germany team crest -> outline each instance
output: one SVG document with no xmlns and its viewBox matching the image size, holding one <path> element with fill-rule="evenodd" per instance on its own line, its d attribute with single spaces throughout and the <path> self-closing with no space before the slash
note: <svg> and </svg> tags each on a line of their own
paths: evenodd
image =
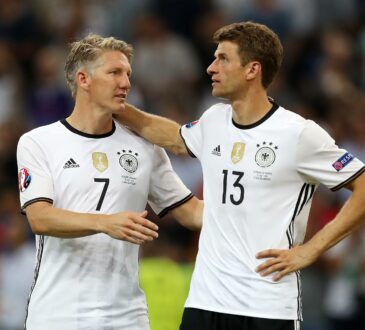
<svg viewBox="0 0 365 330">
<path fill-rule="evenodd" d="M 106 154 L 101 152 L 93 152 L 92 154 L 93 166 L 100 172 L 104 172 L 108 167 L 108 159 Z"/>
<path fill-rule="evenodd" d="M 119 156 L 121 154 L 119 161 L 120 166 L 125 170 L 130 173 L 135 173 L 138 167 L 138 161 L 137 159 L 138 153 L 134 152 L 131 150 L 123 150 L 122 153 L 118 152 Z"/>
<path fill-rule="evenodd" d="M 264 141 L 261 145 L 257 144 L 258 149 L 255 156 L 255 160 L 257 164 L 261 167 L 268 167 L 272 165 L 275 161 L 276 157 L 275 150 L 277 150 L 279 146 L 273 146 L 275 145 L 271 142 L 269 143 L 265 142 Z"/>
<path fill-rule="evenodd" d="M 234 164 L 235 164 L 241 161 L 243 157 L 245 150 L 245 143 L 239 142 L 235 142 L 232 149 L 231 154 L 231 159 Z"/>
</svg>

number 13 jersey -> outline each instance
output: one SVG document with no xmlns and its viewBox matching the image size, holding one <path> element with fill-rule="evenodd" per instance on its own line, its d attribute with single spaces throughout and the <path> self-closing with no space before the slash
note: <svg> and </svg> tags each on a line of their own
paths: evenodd
<svg viewBox="0 0 365 330">
<path fill-rule="evenodd" d="M 125 211 L 140 212 L 144 210 L 148 201 L 157 214 L 161 214 L 189 199 L 192 195 L 173 171 L 168 158 L 164 150 L 149 143 L 118 124 L 113 123 L 112 131 L 103 135 L 92 135 L 83 133 L 70 126 L 65 120 L 30 131 L 21 137 L 17 152 L 19 172 L 19 184 L 22 209 L 32 203 L 39 201 L 48 201 L 55 207 L 75 212 L 109 214 Z M 26 328 L 30 330 L 123 329 L 149 329 L 146 301 L 138 282 L 138 245 L 114 239 L 104 233 L 79 238 L 65 239 L 48 236 L 36 236 L 37 252 L 36 272 L 29 303 Z"/>
<path fill-rule="evenodd" d="M 267 249 L 286 249 L 302 242 L 305 234 L 308 216 L 313 194 L 320 182 L 335 191 L 364 171 L 363 163 L 344 150 L 337 147 L 331 137 L 315 123 L 274 104 L 269 112 L 255 124 L 244 126 L 236 124 L 232 119 L 232 107 L 226 104 L 216 104 L 206 111 L 200 120 L 181 127 L 181 134 L 190 153 L 201 161 L 204 181 L 204 214 L 198 254 L 187 301 L 185 306 L 224 313 L 274 319 L 301 319 L 301 301 L 299 272 L 285 277 L 278 282 L 272 281 L 271 277 L 262 277 L 255 272 L 255 268 L 264 261 L 254 258 L 257 252 Z"/>
</svg>

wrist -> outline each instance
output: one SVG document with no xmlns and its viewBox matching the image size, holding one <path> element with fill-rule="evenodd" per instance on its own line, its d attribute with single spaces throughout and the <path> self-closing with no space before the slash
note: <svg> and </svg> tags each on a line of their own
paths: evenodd
<svg viewBox="0 0 365 330">
<path fill-rule="evenodd" d="M 106 233 L 105 224 L 106 217 L 108 217 L 108 215 L 99 214 L 95 214 L 91 216 L 92 220 L 92 230 L 96 233 Z"/>
</svg>

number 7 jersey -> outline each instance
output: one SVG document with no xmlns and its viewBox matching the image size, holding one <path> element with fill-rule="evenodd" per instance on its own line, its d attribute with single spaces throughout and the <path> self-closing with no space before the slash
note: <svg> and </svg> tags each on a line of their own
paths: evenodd
<svg viewBox="0 0 365 330">
<path fill-rule="evenodd" d="M 232 121 L 232 106 L 225 104 L 216 104 L 206 111 L 200 120 L 181 127 L 181 134 L 190 154 L 198 158 L 202 164 L 204 184 L 204 214 L 198 254 L 187 301 L 185 306 L 223 313 L 273 319 L 301 319 L 301 300 L 299 272 L 287 276 L 278 282 L 273 282 L 271 276 L 261 277 L 254 269 L 264 261 L 254 258 L 258 252 L 269 248 L 286 249 L 302 242 L 305 234 L 309 211 L 315 189 L 321 183 L 333 190 L 338 189 L 362 173 L 365 169 L 363 163 L 344 150 L 337 147 L 331 137 L 318 125 L 274 104 L 269 112 L 255 124 L 243 126 Z"/>
<path fill-rule="evenodd" d="M 168 209 L 179 205 L 190 198 L 191 194 L 173 171 L 168 158 L 164 150 L 147 142 L 124 127 L 113 123 L 113 130 L 103 135 L 92 135 L 83 133 L 70 126 L 65 120 L 30 131 L 21 137 L 17 151 L 20 195 L 22 210 L 29 204 L 39 201 L 45 201 L 52 203 L 54 207 L 82 213 L 110 214 L 125 211 L 140 212 L 144 210 L 148 201 L 157 214 L 164 214 Z M 149 326 L 145 296 L 139 287 L 138 272 L 138 245 L 114 239 L 101 233 L 85 237 L 64 239 L 48 236 L 36 236 L 37 258 L 35 277 L 30 296 L 26 326 L 27 330 L 126 329 L 147 330 Z"/>
</svg>

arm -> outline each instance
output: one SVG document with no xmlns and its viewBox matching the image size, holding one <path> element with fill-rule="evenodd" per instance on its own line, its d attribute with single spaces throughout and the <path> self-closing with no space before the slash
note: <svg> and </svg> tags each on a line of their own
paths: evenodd
<svg viewBox="0 0 365 330">
<path fill-rule="evenodd" d="M 169 119 L 147 113 L 140 110 L 129 104 L 127 104 L 125 108 L 121 113 L 114 115 L 117 120 L 128 127 L 139 135 L 152 143 L 160 146 L 178 155 L 181 154 L 187 154 L 186 148 L 179 131 L 181 126 L 177 123 Z"/>
<path fill-rule="evenodd" d="M 183 226 L 189 229 L 194 230 L 200 230 L 202 226 L 203 208 L 204 204 L 202 200 L 200 200 L 195 197 L 193 197 L 183 204 L 175 208 L 170 211 L 171 215 Z"/>
<path fill-rule="evenodd" d="M 310 265 L 325 251 L 340 241 L 363 224 L 365 217 L 365 173 L 364 173 L 351 182 L 346 187 L 352 191 L 352 194 L 335 218 L 309 240 L 305 244 L 296 246 L 288 250 L 271 249 L 259 252 L 256 257 L 260 259 L 263 258 L 270 258 L 257 267 L 256 271 L 265 276 L 277 272 L 273 278 L 275 281 L 279 280 L 284 276 Z"/>
<path fill-rule="evenodd" d="M 110 215 L 102 214 L 93 214 L 73 212 L 53 207 L 50 203 L 44 202 L 36 202 L 26 207 L 25 211 L 32 230 L 35 234 L 59 237 L 64 238 L 72 238 L 88 236 L 98 233 L 104 233 L 115 239 L 122 240 L 137 244 L 141 244 L 159 237 L 156 231 L 159 227 L 145 218 L 147 211 L 138 213 L 134 212 L 122 212 Z"/>
</svg>

